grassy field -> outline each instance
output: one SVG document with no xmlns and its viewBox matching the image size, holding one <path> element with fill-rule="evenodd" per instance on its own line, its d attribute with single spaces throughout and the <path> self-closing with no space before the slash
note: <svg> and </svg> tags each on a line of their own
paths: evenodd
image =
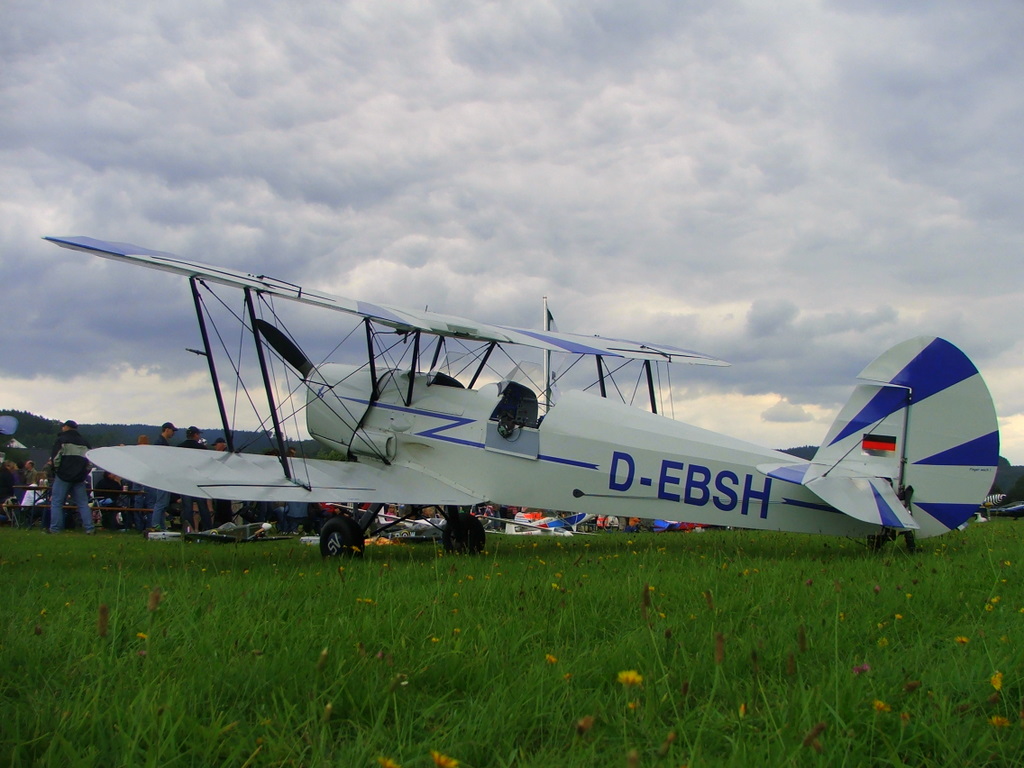
<svg viewBox="0 0 1024 768">
<path fill-rule="evenodd" d="M 133 535 L 43 535 L 36 531 L 0 530 L 0 766 L 481 766 L 1023 765 L 1024 523 L 996 521 L 923 543 L 917 555 L 892 544 L 878 555 L 856 541 L 735 531 L 688 534 L 613 534 L 567 539 L 495 536 L 483 556 L 443 556 L 430 545 L 369 547 L 363 560 L 321 560 L 317 549 L 293 542 L 225 546 L 145 541 Z"/>
</svg>

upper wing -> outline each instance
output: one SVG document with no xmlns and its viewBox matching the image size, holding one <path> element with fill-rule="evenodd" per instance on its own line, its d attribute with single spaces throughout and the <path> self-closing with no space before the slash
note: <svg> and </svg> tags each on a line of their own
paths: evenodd
<svg viewBox="0 0 1024 768">
<path fill-rule="evenodd" d="M 279 459 L 273 456 L 194 450 L 168 446 L 136 445 L 99 448 L 89 451 L 87 456 L 92 463 L 118 476 L 127 478 L 143 485 L 194 497 L 251 501 L 389 503 L 435 505 L 473 505 L 485 500 L 468 491 L 457 488 L 435 477 L 403 466 L 377 467 L 365 463 L 318 460 L 289 459 L 292 476 L 310 487 L 299 485 L 284 476 Z"/>
<path fill-rule="evenodd" d="M 477 341 L 519 345 L 553 351 L 648 360 L 723 366 L 725 362 L 704 354 L 671 346 L 550 331 L 540 331 L 487 324 L 455 316 L 426 311 L 418 311 L 354 300 L 304 288 L 272 277 L 248 273 L 186 260 L 172 254 L 125 243 L 103 241 L 87 237 L 45 237 L 61 247 L 87 252 L 103 257 L 239 288 L 245 288 L 299 302 L 369 318 L 375 322 L 404 331 L 420 330 L 431 334 Z"/>
</svg>

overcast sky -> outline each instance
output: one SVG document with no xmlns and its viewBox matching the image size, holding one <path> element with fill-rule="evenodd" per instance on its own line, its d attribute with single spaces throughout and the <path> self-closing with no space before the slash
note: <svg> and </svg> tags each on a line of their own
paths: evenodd
<svg viewBox="0 0 1024 768">
<path fill-rule="evenodd" d="M 940 335 L 962 347 L 980 367 L 994 395 L 1002 429 L 1002 456 L 1024 465 L 1024 389 L 1021 382 L 1024 218 L 1024 3 L 1009 2 L 620 2 L 219 2 L 212 0 L 94 4 L 6 0 L 0 34 L 0 272 L 6 321 L 0 366 L 0 407 L 83 421 L 218 424 L 205 363 L 184 349 L 200 344 L 186 280 L 55 248 L 43 235 L 81 235 L 134 243 L 362 299 L 441 310 L 498 323 L 537 327 L 545 294 L 562 330 L 664 342 L 726 358 L 731 369 L 674 367 L 676 417 L 776 448 L 819 442 L 861 369 L 890 345 L 919 334 Z M 308 326 L 313 345 L 345 334 L 351 325 L 332 315 Z"/>
</svg>

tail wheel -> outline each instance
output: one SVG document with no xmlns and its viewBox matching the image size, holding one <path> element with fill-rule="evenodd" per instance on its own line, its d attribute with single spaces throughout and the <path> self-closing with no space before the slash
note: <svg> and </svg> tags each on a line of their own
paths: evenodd
<svg viewBox="0 0 1024 768">
<path fill-rule="evenodd" d="M 323 557 L 353 557 L 362 556 L 364 548 L 365 540 L 363 532 L 357 523 L 349 517 L 341 515 L 329 519 L 323 526 L 320 535 L 320 552 Z"/>
<path fill-rule="evenodd" d="M 476 554 L 483 551 L 485 540 L 485 532 L 481 521 L 467 512 L 454 512 L 446 515 L 447 523 L 442 533 L 442 542 L 445 550 L 449 552 Z"/>
</svg>

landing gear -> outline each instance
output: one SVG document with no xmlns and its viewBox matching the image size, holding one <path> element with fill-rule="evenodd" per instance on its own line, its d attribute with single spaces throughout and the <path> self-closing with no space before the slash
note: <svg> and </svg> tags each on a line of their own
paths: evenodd
<svg viewBox="0 0 1024 768">
<path fill-rule="evenodd" d="M 446 508 L 444 515 L 447 523 L 442 533 L 442 541 L 445 551 L 450 552 L 476 554 L 482 552 L 484 548 L 485 536 L 483 525 L 479 519 L 466 512 L 459 511 L 455 508 Z"/>
<path fill-rule="evenodd" d="M 868 535 L 867 540 L 868 546 L 871 551 L 876 552 L 881 550 L 886 542 L 894 540 L 895 536 L 893 532 L 889 529 L 885 529 L 882 533 Z"/>
<path fill-rule="evenodd" d="M 890 528 L 884 528 L 881 533 L 869 535 L 867 539 L 868 548 L 872 551 L 880 551 L 887 542 L 896 540 L 901 534 L 904 538 L 905 546 L 908 553 L 913 553 L 917 551 L 916 538 L 915 534 L 913 530 L 898 531 Z"/>
<path fill-rule="evenodd" d="M 320 535 L 320 552 L 323 557 L 357 557 L 363 554 L 365 539 L 363 531 L 355 520 L 343 515 L 339 515 L 329 520 L 323 525 Z"/>
<path fill-rule="evenodd" d="M 904 540 L 906 549 L 909 553 L 913 553 L 917 551 L 916 536 L 913 530 L 908 530 L 903 532 Z"/>
</svg>

